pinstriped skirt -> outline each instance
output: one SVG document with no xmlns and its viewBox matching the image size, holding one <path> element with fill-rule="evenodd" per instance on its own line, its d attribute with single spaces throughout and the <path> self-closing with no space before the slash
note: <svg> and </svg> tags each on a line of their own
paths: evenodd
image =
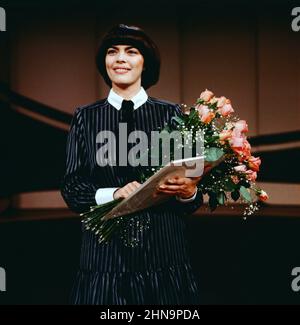
<svg viewBox="0 0 300 325">
<path fill-rule="evenodd" d="M 143 211 L 125 218 L 127 226 L 122 230 L 114 234 L 113 238 L 107 243 L 99 244 L 96 236 L 89 230 L 83 231 L 80 265 L 71 295 L 71 304 L 120 305 L 153 304 L 166 305 L 199 304 L 199 295 L 197 282 L 191 267 L 188 255 L 185 234 L 185 219 L 169 209 L 161 206 Z M 128 244 L 133 238 L 134 245 Z"/>
</svg>

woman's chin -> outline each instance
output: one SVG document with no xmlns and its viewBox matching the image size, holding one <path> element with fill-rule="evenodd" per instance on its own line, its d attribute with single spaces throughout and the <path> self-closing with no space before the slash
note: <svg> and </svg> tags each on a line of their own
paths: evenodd
<svg viewBox="0 0 300 325">
<path fill-rule="evenodd" d="M 113 83 L 119 88 L 123 88 L 121 89 L 127 88 L 135 83 L 133 82 L 126 81 L 120 80 L 116 81 Z"/>
</svg>

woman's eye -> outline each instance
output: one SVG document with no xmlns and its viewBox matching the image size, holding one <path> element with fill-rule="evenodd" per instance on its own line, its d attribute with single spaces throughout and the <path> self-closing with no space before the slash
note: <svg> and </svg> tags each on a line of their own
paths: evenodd
<svg viewBox="0 0 300 325">
<path fill-rule="evenodd" d="M 127 53 L 131 55 L 137 55 L 139 52 L 136 50 L 128 50 Z M 117 53 L 117 50 L 113 49 L 109 49 L 108 51 L 107 49 L 107 54 L 110 55 Z"/>
<path fill-rule="evenodd" d="M 110 50 L 109 51 L 108 49 L 107 54 L 111 54 L 115 52 L 116 51 L 112 49 Z"/>
</svg>

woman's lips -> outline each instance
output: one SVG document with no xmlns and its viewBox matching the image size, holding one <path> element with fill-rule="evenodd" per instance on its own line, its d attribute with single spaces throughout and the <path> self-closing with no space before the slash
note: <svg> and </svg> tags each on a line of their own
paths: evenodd
<svg viewBox="0 0 300 325">
<path fill-rule="evenodd" d="M 122 68 L 117 68 L 113 70 L 118 74 L 124 74 L 128 72 L 129 70 L 130 69 Z"/>
</svg>

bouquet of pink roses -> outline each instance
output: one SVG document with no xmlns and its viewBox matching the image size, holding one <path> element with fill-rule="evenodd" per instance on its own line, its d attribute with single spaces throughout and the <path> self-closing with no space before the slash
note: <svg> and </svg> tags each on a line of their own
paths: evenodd
<svg viewBox="0 0 300 325">
<path fill-rule="evenodd" d="M 260 158 L 252 156 L 251 151 L 251 147 L 247 139 L 248 126 L 245 120 L 241 120 L 237 117 L 233 115 L 234 111 L 230 100 L 223 96 L 218 98 L 214 96 L 213 92 L 206 90 L 201 93 L 194 106 L 190 107 L 183 105 L 184 117 L 176 117 L 176 120 L 179 124 L 182 131 L 192 128 L 196 131 L 201 129 L 204 134 L 205 157 L 209 157 L 211 151 L 218 156 L 225 155 L 224 162 L 216 167 L 202 179 L 199 188 L 203 194 L 208 194 L 209 198 L 209 205 L 212 211 L 218 206 L 226 204 L 230 200 L 239 201 L 247 204 L 245 211 L 247 215 L 251 214 L 257 209 L 256 200 L 264 201 L 268 199 L 267 193 L 256 185 L 255 183 L 261 162 Z"/>
<path fill-rule="evenodd" d="M 260 158 L 252 156 L 251 151 L 251 147 L 247 139 L 248 126 L 246 122 L 233 115 L 234 111 L 230 100 L 224 97 L 215 97 L 213 93 L 206 89 L 200 96 L 193 106 L 182 105 L 182 114 L 172 118 L 175 123 L 173 126 L 168 126 L 163 130 L 170 132 L 177 130 L 181 132 L 183 137 L 186 132 L 191 132 L 194 144 L 200 130 L 203 138 L 205 161 L 213 163 L 222 157 L 224 158 L 222 162 L 205 174 L 198 185 L 198 191 L 208 195 L 209 199 L 208 203 L 211 211 L 215 210 L 219 205 L 225 205 L 231 200 L 246 204 L 244 215 L 252 215 L 258 209 L 257 202 L 259 200 L 264 201 L 268 199 L 267 193 L 256 185 L 255 181 L 257 176 L 261 162 Z M 89 211 L 80 215 L 84 216 L 83 221 L 87 229 L 90 229 L 99 235 L 99 242 L 107 241 L 117 228 L 121 227 L 123 221 L 126 216 L 119 217 L 114 219 L 104 220 L 104 216 L 118 204 L 122 199 L 118 199 L 105 204 L 91 207 Z M 150 168 L 146 177 L 140 177 L 145 180 L 157 171 L 160 167 L 156 168 Z"/>
</svg>

